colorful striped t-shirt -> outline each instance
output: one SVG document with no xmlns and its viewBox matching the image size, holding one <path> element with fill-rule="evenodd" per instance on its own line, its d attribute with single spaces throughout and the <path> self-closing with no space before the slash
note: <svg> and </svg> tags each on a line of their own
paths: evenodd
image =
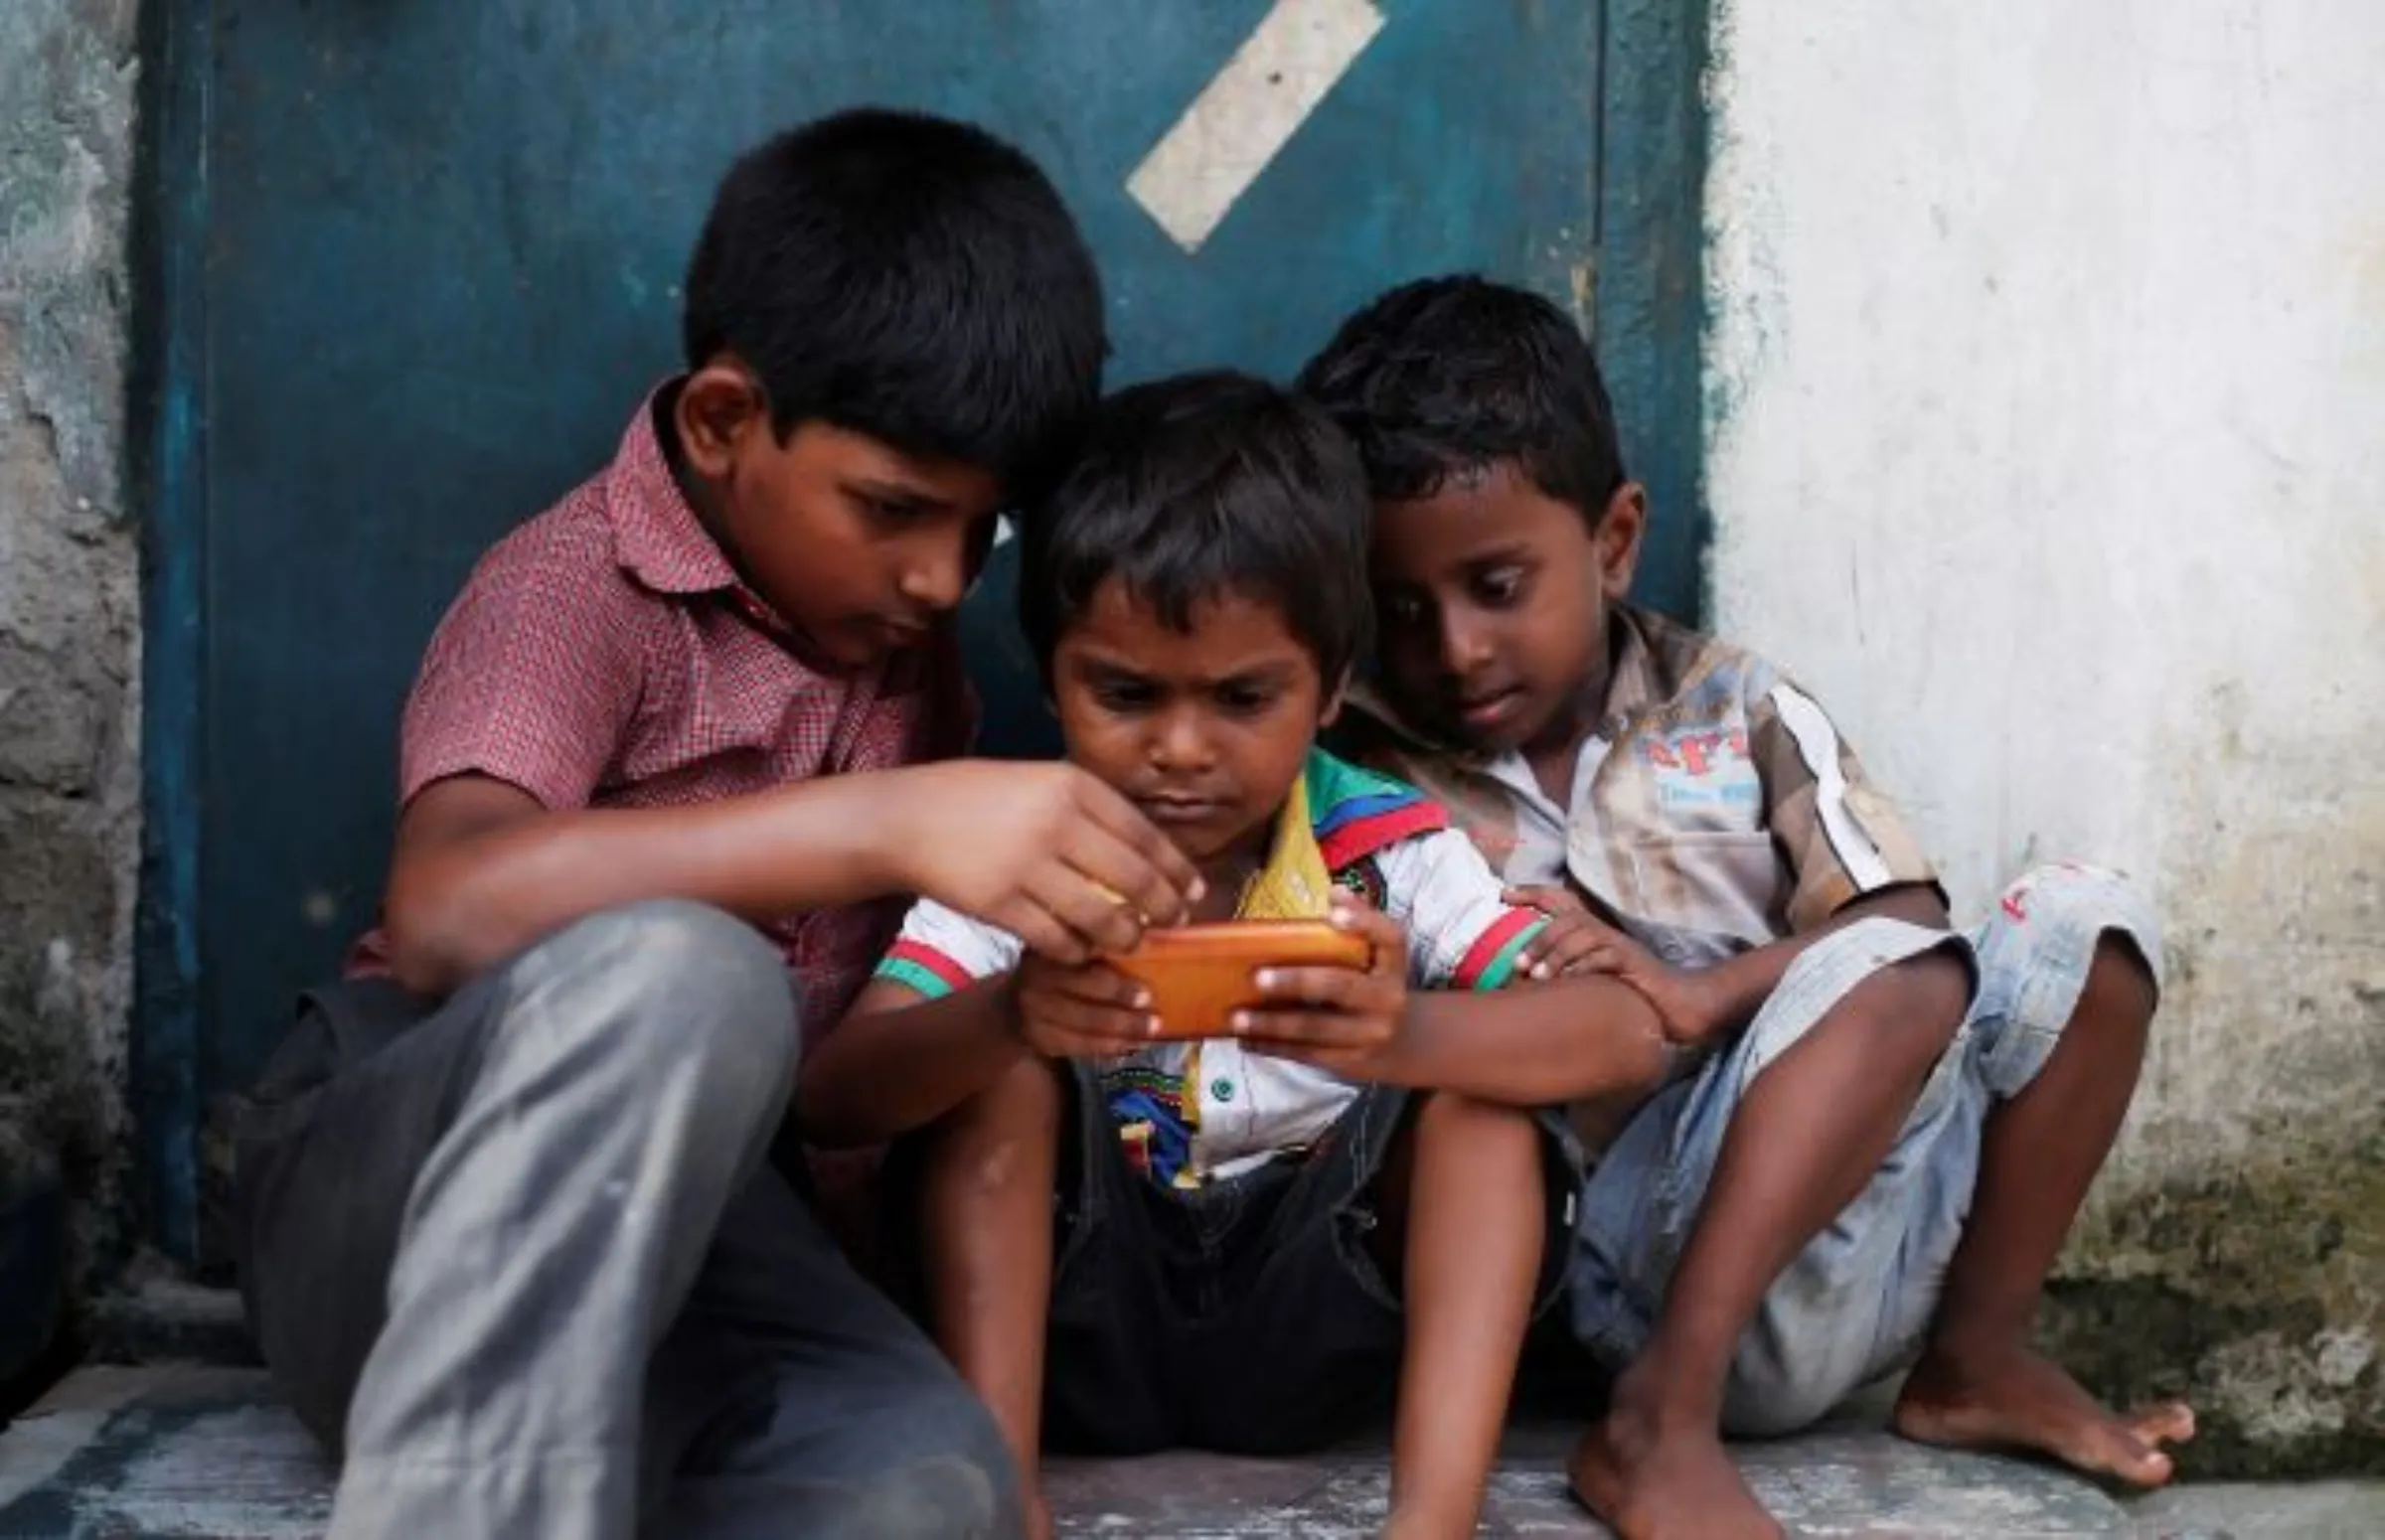
<svg viewBox="0 0 2385 1540">
<path fill-rule="evenodd" d="M 1466 838 L 1451 831 L 1441 808 L 1403 782 L 1350 765 L 1319 750 L 1307 762 L 1303 782 L 1315 838 L 1334 882 L 1358 893 L 1405 926 L 1411 988 L 1493 990 L 1510 983 L 1523 947 L 1546 922 L 1537 912 L 1506 905 L 1499 878 Z M 1099 1070 L 1114 1120 L 1135 1160 L 1157 1181 L 1182 1187 L 1229 1177 L 1315 1143 L 1355 1096 L 1356 1087 L 1327 1071 L 1257 1053 L 1230 1039 L 1154 1045 Z M 1015 967 L 1023 949 L 1015 936 L 926 899 L 914 906 L 876 976 L 932 999 Z"/>
</svg>

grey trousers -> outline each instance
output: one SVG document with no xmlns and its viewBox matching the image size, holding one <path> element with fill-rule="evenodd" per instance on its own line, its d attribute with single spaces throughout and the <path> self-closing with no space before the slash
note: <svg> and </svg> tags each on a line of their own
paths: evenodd
<svg viewBox="0 0 2385 1540">
<path fill-rule="evenodd" d="M 1016 1536 L 1021 1525 L 1017 1477 L 990 1417 L 918 1330 L 845 1263 L 798 1192 L 765 1158 L 790 1094 L 799 1034 L 785 972 L 774 950 L 734 918 L 694 904 L 652 902 L 574 924 L 432 1009 L 380 981 L 346 985 L 312 997 L 241 1118 L 237 1168 L 243 1297 L 263 1355 L 309 1429 L 345 1459 L 330 1533 L 339 1540 L 571 1540 Z"/>
</svg>

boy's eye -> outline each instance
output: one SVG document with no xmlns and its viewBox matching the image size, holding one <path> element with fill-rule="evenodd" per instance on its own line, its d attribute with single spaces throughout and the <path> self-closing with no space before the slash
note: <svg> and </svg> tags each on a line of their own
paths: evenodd
<svg viewBox="0 0 2385 1540">
<path fill-rule="evenodd" d="M 1477 598 L 1487 606 L 1509 608 L 1521 598 L 1527 586 L 1527 575 L 1521 566 L 1503 566 L 1479 574 L 1472 584 Z"/>
<path fill-rule="evenodd" d="M 1096 684 L 1091 691 L 1096 702 L 1105 710 L 1117 713 L 1129 713 L 1150 708 L 1157 699 L 1157 692 L 1148 683 L 1126 680 L 1111 680 Z"/>
<path fill-rule="evenodd" d="M 1421 628 L 1426 622 L 1427 607 L 1423 600 L 1411 593 L 1395 593 L 1379 596 L 1378 608 L 1381 619 L 1387 627 L 1405 631 Z"/>
<path fill-rule="evenodd" d="M 866 487 L 848 486 L 845 491 L 864 516 L 875 524 L 888 525 L 909 523 L 939 511 L 936 504 L 916 498 L 899 496 Z"/>
<path fill-rule="evenodd" d="M 1228 683 L 1215 692 L 1218 705 L 1230 715 L 1253 715 L 1263 712 L 1275 702 L 1279 693 L 1269 687 Z"/>
</svg>

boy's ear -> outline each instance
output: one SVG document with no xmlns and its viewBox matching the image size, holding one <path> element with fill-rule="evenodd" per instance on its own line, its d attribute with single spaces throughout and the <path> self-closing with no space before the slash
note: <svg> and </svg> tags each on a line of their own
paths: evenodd
<svg viewBox="0 0 2385 1540">
<path fill-rule="evenodd" d="M 1635 575 L 1647 523 L 1647 500 L 1644 485 L 1627 481 L 1617 489 L 1603 510 L 1592 537 L 1601 575 L 1601 584 L 1606 600 L 1617 603 L 1628 596 Z"/>
<path fill-rule="evenodd" d="M 682 451 L 692 469 L 708 480 L 725 479 L 740 447 L 752 433 L 772 431 L 768 402 L 760 384 L 740 362 L 722 355 L 691 374 L 681 387 L 675 414 Z"/>
<path fill-rule="evenodd" d="M 1346 668 L 1338 682 L 1334 683 L 1326 694 L 1321 706 L 1318 725 L 1320 729 L 1331 726 L 1338 719 L 1352 677 L 1352 670 Z"/>
</svg>

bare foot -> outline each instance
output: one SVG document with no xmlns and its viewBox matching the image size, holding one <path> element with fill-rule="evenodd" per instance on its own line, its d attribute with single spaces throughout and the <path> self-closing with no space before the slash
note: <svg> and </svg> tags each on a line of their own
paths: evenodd
<svg viewBox="0 0 2385 1540">
<path fill-rule="evenodd" d="M 2166 1403 L 2122 1416 L 2102 1408 L 2062 1367 L 2024 1347 L 1974 1359 L 1932 1348 L 1907 1378 L 1892 1419 L 1897 1433 L 1920 1442 L 1971 1449 L 2031 1451 L 2048 1455 L 2078 1469 L 2141 1487 L 2158 1486 L 2172 1475 L 2172 1460 L 2160 1446 L 2190 1440 L 2196 1430 L 2192 1410 L 2182 1403 Z"/>
<path fill-rule="evenodd" d="M 1756 1500 L 1711 1429 L 1660 1432 L 1655 1424 L 1618 1407 L 1583 1437 L 1569 1463 L 1568 1473 L 1574 1493 L 1624 1540 L 1782 1540 L 1783 1532 Z"/>
<path fill-rule="evenodd" d="M 1048 1503 L 1038 1485 L 1030 1491 L 1027 1500 L 1027 1540 L 1054 1540 L 1054 1520 Z"/>
</svg>

